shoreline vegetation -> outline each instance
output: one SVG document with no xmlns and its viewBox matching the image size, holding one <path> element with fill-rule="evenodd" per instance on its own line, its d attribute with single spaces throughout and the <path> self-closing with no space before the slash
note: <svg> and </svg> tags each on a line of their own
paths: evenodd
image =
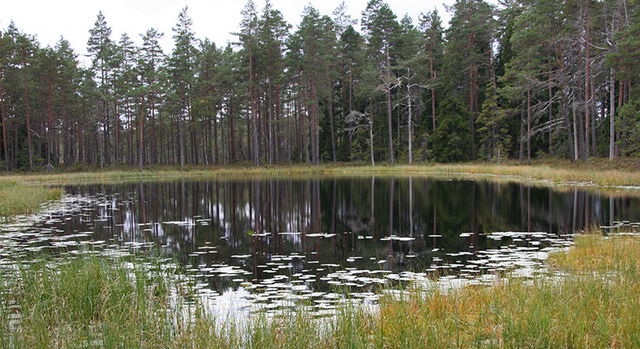
<svg viewBox="0 0 640 349">
<path fill-rule="evenodd" d="M 154 267 L 154 263 L 94 256 L 82 256 L 57 264 L 42 262 L 20 264 L 17 279 L 3 278 L 0 295 L 0 343 L 4 347 L 68 347 L 87 346 L 110 347 L 322 348 L 425 348 L 541 348 L 558 347 L 631 348 L 640 346 L 640 299 L 636 296 L 640 285 L 640 238 L 633 236 L 605 237 L 595 230 L 589 234 L 577 235 L 575 247 L 552 255 L 548 261 L 549 268 L 563 276 L 528 280 L 508 276 L 492 286 L 469 286 L 447 292 L 410 290 L 401 298 L 383 297 L 378 310 L 371 313 L 348 305 L 340 309 L 335 317 L 315 320 L 302 310 L 267 319 L 265 315 L 254 315 L 242 329 L 231 321 L 218 321 L 206 312 L 203 304 L 196 302 L 175 311 L 175 294 L 190 294 L 188 287 L 178 283 L 174 271 Z"/>
<path fill-rule="evenodd" d="M 173 166 L 157 166 L 140 170 L 136 168 L 121 168 L 86 171 L 64 171 L 49 173 L 28 172 L 24 173 L 0 173 L 0 218 L 34 212 L 46 201 L 59 199 L 63 191 L 55 186 L 78 183 L 100 183 L 187 179 L 195 180 L 200 179 L 272 178 L 283 177 L 332 176 L 356 176 L 365 175 L 388 176 L 441 176 L 455 178 L 492 180 L 567 187 L 576 186 L 588 189 L 598 189 L 612 194 L 622 190 L 627 194 L 640 194 L 640 161 L 633 159 L 618 159 L 614 161 L 603 159 L 595 159 L 587 161 L 576 162 L 553 160 L 535 162 L 529 165 L 513 161 L 501 164 L 489 163 L 433 164 L 428 163 L 412 165 L 374 166 L 342 163 L 314 166 L 299 165 L 254 167 L 246 165 L 220 166 L 191 166 L 181 170 Z"/>
<path fill-rule="evenodd" d="M 3 177 L 0 181 L 0 224 L 11 217 L 16 215 L 33 213 L 39 211 L 44 203 L 53 200 L 59 200 L 63 194 L 63 190 L 55 187 L 48 187 L 41 184 L 29 184 L 16 180 L 5 180 Z"/>
<path fill-rule="evenodd" d="M 277 165 L 256 167 L 248 165 L 210 166 L 190 166 L 180 169 L 176 166 L 154 166 L 140 170 L 136 168 L 112 168 L 74 171 L 70 170 L 48 173 L 28 172 L 22 173 L 0 172 L 0 181 L 12 180 L 30 183 L 55 184 L 63 184 L 83 182 L 113 182 L 150 179 L 211 178 L 250 176 L 251 177 L 270 177 L 300 175 L 406 175 L 459 175 L 487 177 L 492 176 L 503 176 L 514 181 L 524 182 L 533 180 L 551 182 L 557 184 L 591 184 L 601 186 L 640 186 L 640 161 L 620 159 L 611 162 L 604 159 L 592 159 L 594 160 L 576 162 L 555 160 L 532 162 L 531 166 L 523 162 L 511 161 L 499 164 L 482 162 L 444 164 L 426 163 L 411 165 L 385 165 L 371 166 L 366 164 L 338 163 L 314 166 L 306 165 Z"/>
</svg>

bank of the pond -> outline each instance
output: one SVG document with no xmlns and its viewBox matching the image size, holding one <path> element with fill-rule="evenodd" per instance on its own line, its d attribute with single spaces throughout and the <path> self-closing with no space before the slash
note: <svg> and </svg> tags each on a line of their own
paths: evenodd
<svg viewBox="0 0 640 349">
<path fill-rule="evenodd" d="M 640 186 L 640 161 L 633 159 L 620 159 L 613 161 L 602 159 L 594 159 L 589 161 L 577 162 L 557 160 L 541 161 L 528 165 L 517 162 L 510 162 L 502 164 L 488 163 L 438 164 L 388 165 L 373 166 L 342 163 L 314 166 L 297 165 L 285 166 L 265 166 L 259 167 L 234 165 L 230 166 L 191 166 L 181 170 L 171 166 L 150 167 L 143 170 L 128 168 L 73 172 L 4 174 L 0 179 L 7 180 L 35 182 L 61 183 L 131 181 L 149 179 L 208 178 L 264 177 L 338 175 L 399 175 L 403 174 L 420 175 L 440 174 L 445 175 L 478 176 L 509 176 L 508 180 L 521 181 L 533 180 L 572 184 L 579 182 L 605 186 Z"/>
<path fill-rule="evenodd" d="M 43 184 L 27 184 L 21 179 L 5 179 L 0 177 L 0 222 L 12 216 L 20 214 L 28 214 L 38 211 L 43 203 L 52 200 L 56 200 L 60 198 L 62 194 L 62 189 L 58 188 L 45 187 Z"/>
<path fill-rule="evenodd" d="M 99 257 L 83 257 L 53 268 L 44 263 L 30 263 L 21 268 L 19 281 L 2 281 L 0 341 L 3 347 L 74 347 L 95 345 L 103 347 L 290 348 L 478 348 L 555 348 L 560 347 L 629 348 L 640 347 L 640 271 L 636 268 L 640 255 L 640 237 L 622 237 L 580 236 L 571 250 L 551 257 L 549 266 L 568 273 L 565 278 L 529 281 L 509 278 L 492 287 L 470 287 L 448 292 L 411 293 L 402 299 L 383 298 L 379 312 L 366 314 L 356 309 L 342 309 L 335 318 L 323 320 L 324 326 L 302 312 L 268 321 L 259 316 L 249 322 L 245 331 L 206 315 L 198 304 L 192 307 L 190 321 L 184 322 L 174 317 L 187 311 L 172 311 L 174 289 L 183 296 L 190 291 L 176 283 L 176 275 L 166 271 L 138 262 L 129 264 Z"/>
</svg>

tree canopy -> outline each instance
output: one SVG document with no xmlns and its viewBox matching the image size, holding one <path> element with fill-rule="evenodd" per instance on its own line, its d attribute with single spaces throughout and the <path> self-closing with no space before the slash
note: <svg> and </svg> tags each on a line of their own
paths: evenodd
<svg viewBox="0 0 640 349">
<path fill-rule="evenodd" d="M 0 104 L 1 124 L 0 165 L 4 170 L 79 167 L 145 166 L 155 164 L 194 165 L 323 163 L 340 161 L 371 162 L 451 161 L 556 158 L 578 159 L 640 155 L 640 68 L 640 0 L 505 0 L 496 5 L 483 0 L 456 0 L 448 9 L 451 20 L 446 26 L 437 11 L 398 16 L 384 0 L 369 0 L 359 20 L 348 17 L 345 2 L 329 15 L 307 5 L 299 25 L 293 27 L 270 1 L 259 4 L 247 1 L 234 43 L 221 46 L 194 33 L 188 7 L 179 11 L 172 33 L 161 33 L 152 27 L 137 37 L 126 33 L 115 39 L 104 13 L 98 12 L 87 42 L 88 64 L 81 64 L 69 42 L 62 38 L 53 46 L 42 46 L 35 36 L 23 32 L 12 23 L 0 30 Z M 170 52 L 163 51 L 159 40 L 170 34 L 175 44 Z"/>
</svg>

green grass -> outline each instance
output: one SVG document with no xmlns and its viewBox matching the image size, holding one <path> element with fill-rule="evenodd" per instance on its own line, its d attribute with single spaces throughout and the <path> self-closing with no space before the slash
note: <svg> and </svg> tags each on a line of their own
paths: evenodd
<svg viewBox="0 0 640 349">
<path fill-rule="evenodd" d="M 22 265 L 16 279 L 4 279 L 2 293 L 3 320 L 0 332 L 2 347 L 31 348 L 75 348 L 98 344 L 107 347 L 128 347 L 139 344 L 139 338 L 145 338 L 145 344 L 159 347 L 171 335 L 167 332 L 171 327 L 164 323 L 169 320 L 167 315 L 162 313 L 168 303 L 168 277 L 159 273 L 149 274 L 139 265 L 131 271 L 122 263 L 96 257 L 84 257 L 67 261 L 55 267 L 44 261 Z M 7 314 L 19 314 L 18 325 L 11 325 L 7 320 Z"/>
<path fill-rule="evenodd" d="M 18 180 L 12 180 L 0 179 L 0 221 L 14 215 L 32 213 L 40 209 L 42 204 L 47 201 L 60 199 L 63 193 L 61 189 L 57 188 L 48 188 L 41 184 L 27 184 Z"/>
<path fill-rule="evenodd" d="M 55 268 L 44 262 L 23 265 L 18 280 L 4 278 L 2 282 L 0 340 L 2 347 L 31 348 L 83 347 L 90 343 L 110 348 L 350 348 L 640 348 L 640 276 L 637 265 L 640 256 L 640 239 L 636 237 L 611 237 L 586 236 L 577 238 L 576 246 L 569 251 L 552 256 L 549 267 L 569 273 L 565 278 L 528 280 L 508 279 L 493 286 L 474 286 L 451 291 L 411 292 L 402 299 L 383 298 L 379 310 L 369 314 L 357 308 L 344 307 L 335 318 L 317 321 L 303 310 L 269 320 L 259 314 L 249 321 L 245 330 L 205 314 L 201 305 L 194 305 L 187 317 L 183 307 L 175 311 L 171 295 L 176 293 L 190 295 L 191 290 L 177 285 L 175 274 L 161 270 L 151 263 L 151 272 L 138 261 L 129 268 L 121 261 L 99 257 L 80 257 Z M 7 318 L 18 314 L 20 325 L 11 324 Z"/>
</svg>

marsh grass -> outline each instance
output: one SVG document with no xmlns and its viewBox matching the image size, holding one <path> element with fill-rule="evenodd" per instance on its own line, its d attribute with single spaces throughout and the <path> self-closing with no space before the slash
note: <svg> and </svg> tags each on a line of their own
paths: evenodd
<svg viewBox="0 0 640 349">
<path fill-rule="evenodd" d="M 617 187 L 640 186 L 640 162 L 622 159 L 611 162 L 603 159 L 597 159 L 586 162 L 552 161 L 542 161 L 528 165 L 516 162 L 509 162 L 501 164 L 489 163 L 437 164 L 396 165 L 392 166 L 384 165 L 373 167 L 364 164 L 340 163 L 316 166 L 295 165 L 289 166 L 272 166 L 254 167 L 241 165 L 223 166 L 192 166 L 181 170 L 168 166 L 157 166 L 144 169 L 111 169 L 88 172 L 64 172 L 49 174 L 25 174 L 20 176 L 9 174 L 3 177 L 7 180 L 59 184 L 109 182 L 125 182 L 149 180 L 202 179 L 237 179 L 273 177 L 344 176 L 372 175 L 387 176 L 411 175 L 416 176 L 443 176 L 475 179 L 479 178 L 497 181 L 508 181 L 525 182 L 543 185 L 553 184 L 571 186 L 597 185 L 603 187 Z"/>
<path fill-rule="evenodd" d="M 616 273 L 620 275 L 629 275 L 633 276 L 638 270 L 638 264 L 640 261 L 640 237 L 636 236 L 622 235 L 615 235 L 604 237 L 600 234 L 583 234 L 576 238 L 577 247 L 568 251 L 552 255 L 549 260 L 549 265 L 576 273 Z"/>
<path fill-rule="evenodd" d="M 636 265 L 640 254 L 640 238 L 634 237 L 579 236 L 575 247 L 551 258 L 549 267 L 568 272 L 565 276 L 529 280 L 508 277 L 494 286 L 471 286 L 449 291 L 410 291 L 402 297 L 384 297 L 374 310 L 349 305 L 339 308 L 336 316 L 318 319 L 303 309 L 270 316 L 263 314 L 255 315 L 240 325 L 211 317 L 198 302 L 186 308 L 173 296 L 192 292 L 176 283 L 176 275 L 149 264 L 132 263 L 99 257 L 81 257 L 59 265 L 43 262 L 25 264 L 19 270 L 19 277 L 2 281 L 0 341 L 3 347 L 27 348 L 58 347 L 106 347 L 161 348 L 512 348 L 640 348 L 640 276 Z"/>
<path fill-rule="evenodd" d="M 4 322 L 1 330 L 3 347 L 30 348 L 70 348 L 91 346 L 120 347 L 138 344 L 138 338 L 144 337 L 149 345 L 161 345 L 170 335 L 169 317 L 166 306 L 169 300 L 169 277 L 157 271 L 153 273 L 139 265 L 129 268 L 123 263 L 116 263 L 108 259 L 96 257 L 80 257 L 53 264 L 50 260 L 20 265 L 15 278 L 4 279 L 2 293 L 3 314 L 8 312 L 16 317 L 14 323 Z"/>
<path fill-rule="evenodd" d="M 42 204 L 48 201 L 60 199 L 63 192 L 61 188 L 50 188 L 40 184 L 27 184 L 19 180 L 12 180 L 0 179 L 0 221 L 5 220 L 9 217 L 20 214 L 27 214 L 35 212 L 40 209 Z"/>
</svg>

